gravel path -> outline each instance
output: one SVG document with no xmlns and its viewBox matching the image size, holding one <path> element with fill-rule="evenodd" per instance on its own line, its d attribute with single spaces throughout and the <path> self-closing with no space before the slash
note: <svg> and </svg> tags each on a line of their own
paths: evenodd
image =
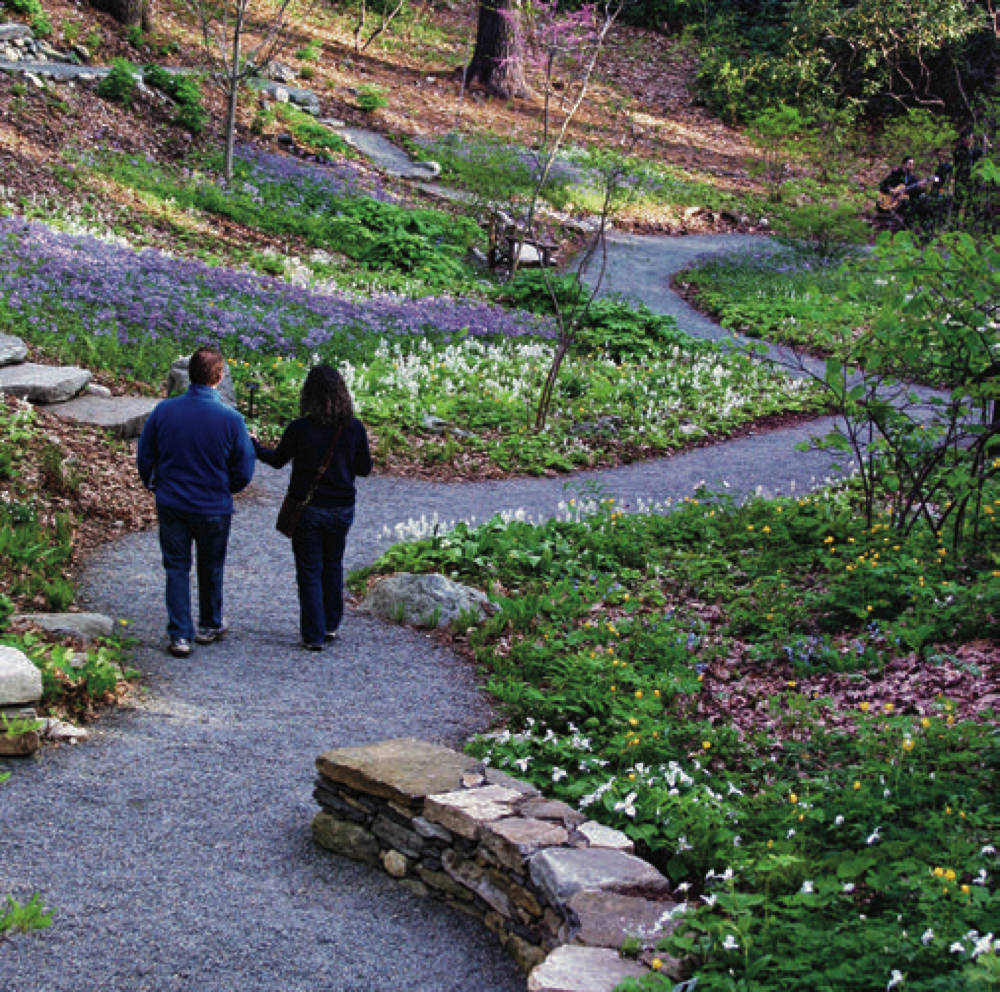
<svg viewBox="0 0 1000 992">
<path fill-rule="evenodd" d="M 0 989 L 4 992 L 368 992 L 372 990 L 522 992 L 524 979 L 481 924 L 434 901 L 415 896 L 382 874 L 315 848 L 309 836 L 315 756 L 330 747 L 410 735 L 455 745 L 490 722 L 489 704 L 477 690 L 477 673 L 421 634 L 350 613 L 335 648 L 314 656 L 298 649 L 291 548 L 272 528 L 286 476 L 260 465 L 252 490 L 238 501 L 225 590 L 232 635 L 182 661 L 165 656 L 163 585 L 155 533 L 133 535 L 108 546 L 89 563 L 82 587 L 86 606 L 132 620 L 137 643 L 132 662 L 146 675 L 141 700 L 98 723 L 89 744 L 42 751 L 35 762 L 0 762 L 15 773 L 0 790 L 0 889 L 23 901 L 37 890 L 56 911 L 52 929 L 0 942 Z M 827 428 L 820 423 L 757 435 L 666 459 L 575 477 L 596 482 L 623 504 L 688 495 L 700 481 L 738 493 L 806 490 L 830 471 L 826 457 L 794 452 L 795 442 Z M 385 529 L 419 515 L 483 520 L 498 510 L 520 508 L 537 517 L 551 514 L 568 494 L 563 479 L 516 479 L 494 484 L 438 484 L 384 477 L 360 480 L 357 520 L 348 541 L 347 566 L 363 565 L 392 542 Z M 631 282 L 616 276 L 612 289 L 647 287 L 650 306 L 672 310 L 680 301 L 663 290 L 668 268 L 731 239 L 658 239 L 663 256 L 651 241 L 615 238 L 613 271 L 632 271 Z"/>
</svg>

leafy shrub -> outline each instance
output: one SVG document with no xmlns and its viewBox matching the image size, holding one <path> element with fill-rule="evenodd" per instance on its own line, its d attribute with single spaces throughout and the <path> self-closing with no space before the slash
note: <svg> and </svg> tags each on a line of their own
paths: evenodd
<svg viewBox="0 0 1000 992">
<path fill-rule="evenodd" d="M 309 114 L 292 104 L 277 104 L 277 113 L 289 128 L 296 142 L 310 149 L 344 154 L 348 152 L 350 147 L 334 130 L 320 123 Z"/>
<path fill-rule="evenodd" d="M 657 314 L 645 306 L 633 304 L 620 297 L 602 297 L 587 303 L 590 290 L 571 276 L 558 276 L 535 270 L 522 270 L 498 291 L 498 297 L 509 304 L 543 314 L 573 314 L 578 308 L 585 307 L 575 344 L 576 350 L 584 354 L 599 348 L 617 361 L 657 354 L 669 346 L 681 345 L 685 350 L 697 352 L 711 347 L 680 332 L 673 316 Z"/>
<path fill-rule="evenodd" d="M 195 134 L 202 133 L 209 114 L 203 105 L 200 85 L 197 78 L 187 73 L 171 73 L 159 66 L 151 64 L 144 67 L 143 72 L 144 80 L 150 85 L 162 91 L 174 101 L 177 106 L 174 122 Z"/>
<path fill-rule="evenodd" d="M 107 100 L 121 104 L 127 107 L 131 106 L 137 86 L 138 68 L 126 59 L 117 58 L 112 60 L 108 75 L 100 82 L 97 88 L 98 95 Z"/>
<path fill-rule="evenodd" d="M 358 108 L 367 113 L 372 113 L 381 108 L 388 106 L 388 99 L 382 89 L 374 84 L 362 84 L 358 88 L 356 101 Z"/>
</svg>

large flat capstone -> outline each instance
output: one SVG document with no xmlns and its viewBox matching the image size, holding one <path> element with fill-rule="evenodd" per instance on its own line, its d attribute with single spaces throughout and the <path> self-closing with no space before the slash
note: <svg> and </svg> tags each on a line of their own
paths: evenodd
<svg viewBox="0 0 1000 992">
<path fill-rule="evenodd" d="M 42 685 L 41 672 L 24 653 L 13 647 L 0 645 L 0 706 L 10 706 L 37 702 L 42 697 Z"/>
<path fill-rule="evenodd" d="M 362 746 L 334 749 L 321 754 L 316 762 L 319 773 L 325 777 L 360 792 L 413 806 L 429 795 L 451 791 L 460 788 L 463 774 L 478 766 L 474 759 L 446 747 L 411 738 L 388 740 Z"/>
<path fill-rule="evenodd" d="M 564 945 L 552 951 L 545 960 L 530 972 L 527 983 L 528 992 L 611 992 L 616 986 L 627 978 L 640 978 L 649 972 L 637 962 L 621 959 L 615 950 L 571 945 Z"/>
<path fill-rule="evenodd" d="M 101 427 L 111 432 L 114 436 L 124 440 L 138 437 L 149 415 L 159 400 L 151 397 L 141 397 L 81 395 L 65 402 L 52 404 L 48 411 L 63 418 L 79 423 Z"/>
<path fill-rule="evenodd" d="M 0 391 L 37 403 L 46 404 L 63 402 L 70 399 L 86 387 L 91 378 L 89 371 L 76 367 L 62 367 L 42 365 L 31 363 L 22 363 L 0 367 Z"/>
<path fill-rule="evenodd" d="M 634 892 L 640 889 L 644 894 L 669 892 L 669 883 L 661 873 L 642 859 L 618 850 L 595 848 L 578 849 L 570 848 L 551 848 L 539 852 L 530 859 L 530 877 L 554 905 L 562 904 L 575 893 L 581 891 L 611 890 L 621 892 Z"/>
</svg>

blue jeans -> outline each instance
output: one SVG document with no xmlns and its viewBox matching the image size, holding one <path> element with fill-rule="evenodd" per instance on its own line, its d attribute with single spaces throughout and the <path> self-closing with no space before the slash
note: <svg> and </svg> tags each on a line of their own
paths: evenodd
<svg viewBox="0 0 1000 992">
<path fill-rule="evenodd" d="M 295 531 L 292 541 L 295 560 L 300 610 L 300 631 L 303 641 L 308 644 L 322 644 L 326 633 L 337 631 L 343 616 L 343 558 L 347 535 L 354 518 L 354 506 L 330 507 L 318 507 L 308 504 Z"/>
<path fill-rule="evenodd" d="M 195 634 L 191 611 L 190 577 L 193 543 L 196 549 L 199 608 L 199 627 L 220 628 L 223 622 L 223 574 L 232 515 L 208 516 L 158 505 L 159 535 L 163 564 L 166 574 L 166 605 L 168 620 L 167 632 L 171 640 L 184 639 L 191 640 Z"/>
</svg>

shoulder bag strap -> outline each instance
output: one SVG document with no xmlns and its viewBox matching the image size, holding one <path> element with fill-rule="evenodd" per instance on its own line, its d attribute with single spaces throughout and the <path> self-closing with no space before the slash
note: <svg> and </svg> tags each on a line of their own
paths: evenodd
<svg viewBox="0 0 1000 992">
<path fill-rule="evenodd" d="M 308 504 L 312 499 L 319 484 L 323 476 L 326 472 L 332 460 L 333 455 L 342 430 L 338 430 L 334 435 L 329 447 L 306 495 L 301 502 L 303 506 Z"/>
</svg>

